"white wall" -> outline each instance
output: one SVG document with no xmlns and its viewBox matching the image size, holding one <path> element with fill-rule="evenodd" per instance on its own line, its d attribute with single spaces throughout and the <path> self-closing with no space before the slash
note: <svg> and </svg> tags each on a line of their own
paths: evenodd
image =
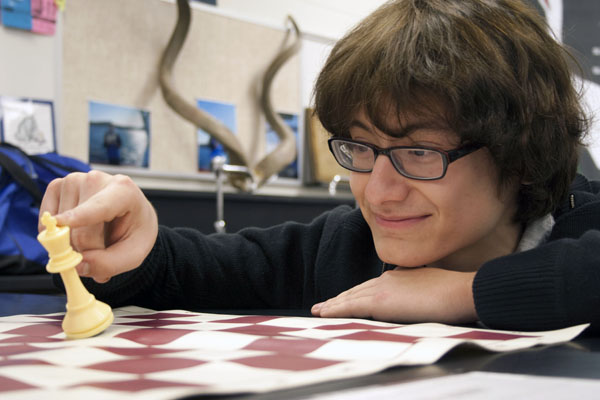
<svg viewBox="0 0 600 400">
<path fill-rule="evenodd" d="M 240 16 L 265 23 L 278 26 L 284 21 L 287 15 L 292 15 L 305 33 L 331 39 L 338 39 L 350 28 L 384 2 L 384 0 L 217 0 L 219 9 Z"/>
<path fill-rule="evenodd" d="M 61 39 L 59 35 L 51 36 L 39 35 L 17 29 L 12 29 L 1 26 L 0 31 L 0 48 L 2 52 L 2 61 L 0 65 L 0 95 L 35 97 L 54 98 L 57 89 L 55 79 L 57 75 Z"/>
</svg>

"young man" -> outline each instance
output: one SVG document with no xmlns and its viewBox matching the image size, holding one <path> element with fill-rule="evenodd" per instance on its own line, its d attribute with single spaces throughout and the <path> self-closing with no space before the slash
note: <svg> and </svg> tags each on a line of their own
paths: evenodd
<svg viewBox="0 0 600 400">
<path fill-rule="evenodd" d="M 387 3 L 368 17 L 335 46 L 314 88 L 316 113 L 332 136 L 329 145 L 339 163 L 351 171 L 351 187 L 360 209 L 340 207 L 322 215 L 309 224 L 288 223 L 267 229 L 247 229 L 234 234 L 205 236 L 195 230 L 160 228 L 151 205 L 129 178 L 101 173 L 73 174 L 50 184 L 41 208 L 55 214 L 59 223 L 71 226 L 73 246 L 85 256 L 78 272 L 95 280 L 88 285 L 97 296 L 114 306 L 134 304 L 156 308 L 220 309 L 229 308 L 310 308 L 315 316 L 365 317 L 398 322 L 438 321 L 448 323 L 480 322 L 495 329 L 541 330 L 588 322 L 600 330 L 600 257 L 595 250 L 600 244 L 600 186 L 575 175 L 578 149 L 586 124 L 569 72 L 567 55 L 548 33 L 540 17 L 517 0 L 398 0 Z"/>
</svg>

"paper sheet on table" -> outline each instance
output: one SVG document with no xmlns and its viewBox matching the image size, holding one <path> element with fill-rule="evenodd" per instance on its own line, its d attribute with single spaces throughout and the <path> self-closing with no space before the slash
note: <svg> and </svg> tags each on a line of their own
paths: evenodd
<svg viewBox="0 0 600 400">
<path fill-rule="evenodd" d="M 546 377 L 516 374 L 481 372 L 471 372 L 462 374 L 440 377 L 405 383 L 377 386 L 341 391 L 329 394 L 317 395 L 306 398 L 312 400 L 372 400 L 395 399 L 426 400 L 499 400 L 514 399 L 541 400 L 591 398 L 600 394 L 600 381 L 587 379 Z"/>
</svg>

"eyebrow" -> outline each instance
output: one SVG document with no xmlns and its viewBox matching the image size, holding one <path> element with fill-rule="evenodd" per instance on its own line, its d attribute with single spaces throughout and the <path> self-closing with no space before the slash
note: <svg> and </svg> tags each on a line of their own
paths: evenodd
<svg viewBox="0 0 600 400">
<path fill-rule="evenodd" d="M 421 121 L 404 125 L 402 126 L 400 130 L 391 132 L 387 131 L 383 131 L 383 133 L 389 136 L 396 137 L 406 137 L 410 136 L 414 132 L 419 130 L 428 129 L 435 129 L 442 130 L 446 131 L 451 130 L 446 124 L 437 123 L 431 120 Z M 361 121 L 355 119 L 350 122 L 349 129 L 356 127 L 362 129 L 371 133 L 374 133 L 371 127 L 367 125 Z"/>
</svg>

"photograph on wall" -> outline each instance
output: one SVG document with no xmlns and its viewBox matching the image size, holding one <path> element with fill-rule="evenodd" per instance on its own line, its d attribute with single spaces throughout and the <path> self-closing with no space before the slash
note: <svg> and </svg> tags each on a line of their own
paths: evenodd
<svg viewBox="0 0 600 400">
<path fill-rule="evenodd" d="M 282 178 L 299 179 L 299 172 L 298 155 L 300 152 L 300 142 L 298 138 L 298 114 L 278 113 L 278 114 L 291 129 L 294 133 L 296 142 L 297 155 L 295 160 L 278 173 L 278 177 Z M 280 140 L 277 134 L 270 126 L 268 122 L 266 122 L 266 154 L 270 153 L 278 145 Z"/>
<path fill-rule="evenodd" d="M 150 136 L 150 113 L 145 110 L 112 104 L 90 101 L 89 106 L 89 163 L 147 168 L 149 164 Z"/>
<path fill-rule="evenodd" d="M 3 97 L 0 100 L 0 114 L 1 122 L 0 127 L 1 131 L 0 134 L 2 141 L 16 146 L 20 148 L 28 154 L 39 154 L 56 151 L 56 145 L 53 103 L 49 101 L 30 99 L 22 99 Z"/>
<path fill-rule="evenodd" d="M 227 157 L 224 147 L 204 130 L 198 128 L 197 132 L 198 154 L 198 170 L 204 172 L 208 172 L 212 171 L 211 166 L 211 160 L 216 156 L 223 156 Z M 211 115 L 215 118 L 223 123 L 232 133 L 236 134 L 236 112 L 235 105 L 227 103 L 201 99 L 197 99 L 197 107 Z"/>
</svg>

